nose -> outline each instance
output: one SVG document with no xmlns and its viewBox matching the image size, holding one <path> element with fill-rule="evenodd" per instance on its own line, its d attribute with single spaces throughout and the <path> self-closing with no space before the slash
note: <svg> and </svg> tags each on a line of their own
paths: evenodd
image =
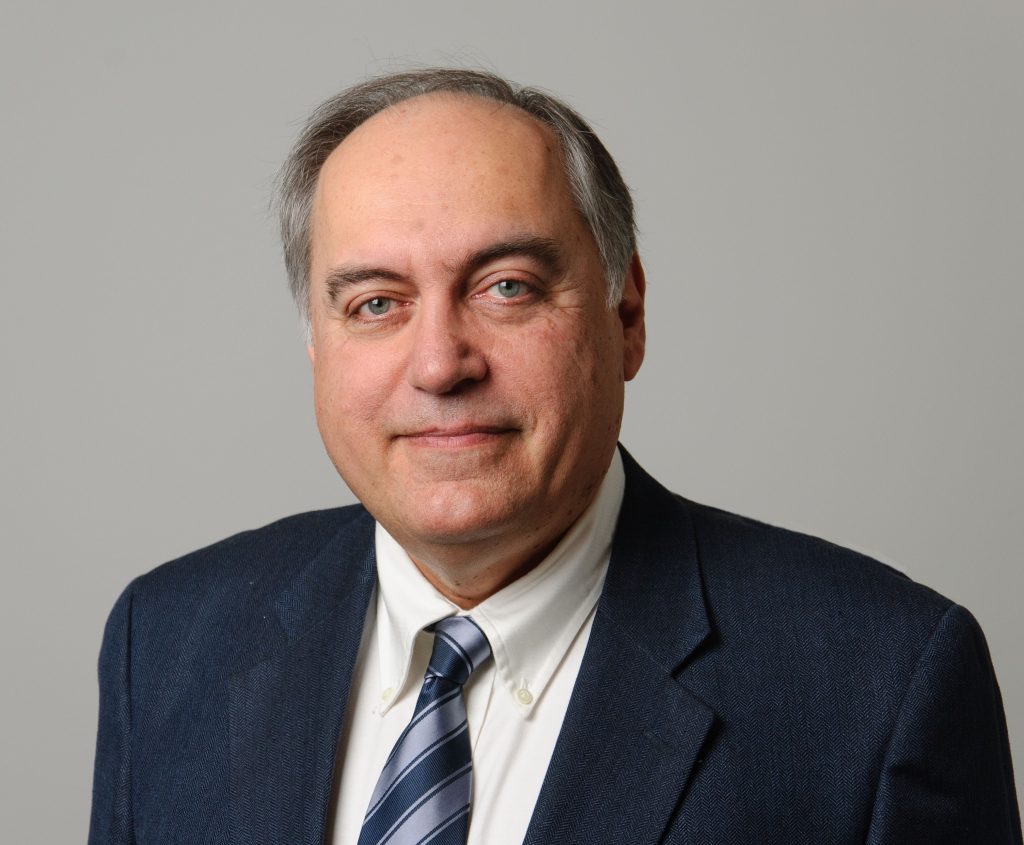
<svg viewBox="0 0 1024 845">
<path fill-rule="evenodd" d="M 488 370 L 486 359 L 472 330 L 452 304 L 435 302 L 430 304 L 421 304 L 412 338 L 412 347 L 409 355 L 407 377 L 410 384 L 417 389 L 436 395 L 457 393 L 484 379 Z"/>
</svg>

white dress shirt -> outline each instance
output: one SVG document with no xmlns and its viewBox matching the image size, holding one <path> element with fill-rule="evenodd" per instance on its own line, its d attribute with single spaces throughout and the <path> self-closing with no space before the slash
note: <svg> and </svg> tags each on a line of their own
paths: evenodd
<svg viewBox="0 0 1024 845">
<path fill-rule="evenodd" d="M 464 688 L 473 758 L 473 793 L 468 845 L 517 845 L 523 841 L 579 671 L 610 556 L 610 546 L 624 491 L 624 471 L 617 451 L 596 498 L 542 564 L 469 611 L 462 611 L 431 586 L 397 542 L 378 523 L 375 533 L 378 587 L 368 613 L 338 753 L 340 777 L 332 836 L 332 845 L 356 845 L 369 799 L 388 755 L 413 713 L 431 651 L 433 636 L 421 629 L 452 614 L 470 615 L 488 637 L 494 658 L 472 675 Z"/>
</svg>

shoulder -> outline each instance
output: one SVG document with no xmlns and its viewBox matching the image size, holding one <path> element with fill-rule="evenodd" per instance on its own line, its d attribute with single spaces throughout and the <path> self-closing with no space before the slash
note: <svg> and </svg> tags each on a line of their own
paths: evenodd
<svg viewBox="0 0 1024 845">
<path fill-rule="evenodd" d="M 898 651 L 900 661 L 913 663 L 953 603 L 946 597 L 878 560 L 828 541 L 686 499 L 665 489 L 623 451 L 627 482 L 616 540 L 651 560 L 643 571 L 648 584 L 677 596 L 690 597 L 682 604 L 660 599 L 656 607 L 673 618 L 676 605 L 689 615 L 704 611 L 722 649 L 774 661 L 786 654 L 813 664 L 854 661 L 868 666 L 875 658 L 883 665 Z M 632 576 L 624 573 L 620 580 L 628 582 Z M 693 590 L 700 592 L 694 608 Z"/>
<path fill-rule="evenodd" d="M 950 600 L 931 589 L 914 581 L 894 567 L 861 553 L 818 537 L 769 524 L 712 507 L 682 500 L 691 514 L 705 577 L 748 591 L 756 588 L 775 599 L 797 592 L 808 601 L 895 602 L 919 608 L 925 613 L 941 615 L 951 604 Z"/>
<path fill-rule="evenodd" d="M 884 668 L 889 674 L 906 678 L 945 620 L 956 618 L 976 626 L 969 613 L 938 592 L 915 581 L 893 567 L 858 552 L 815 537 L 688 501 L 684 502 L 691 515 L 708 609 L 725 642 L 765 655 L 779 648 L 809 666 L 833 665 Z"/>
<path fill-rule="evenodd" d="M 107 628 L 122 631 L 122 637 L 130 638 L 133 650 L 153 657 L 158 655 L 205 654 L 205 659 L 226 668 L 249 659 L 254 649 L 281 636 L 273 603 L 323 549 L 356 523 L 366 522 L 372 527 L 372 519 L 360 505 L 296 514 L 252 530 L 244 531 L 163 564 L 134 579 L 123 591 L 108 620 Z M 363 525 L 362 535 L 372 537 L 372 530 Z"/>
<path fill-rule="evenodd" d="M 137 578 L 133 583 L 136 593 L 157 594 L 168 591 L 178 594 L 216 589 L 216 585 L 240 580 L 286 581 L 340 531 L 354 521 L 369 517 L 361 505 L 344 507 L 306 512 L 286 517 L 264 526 L 238 533 L 163 564 Z"/>
</svg>

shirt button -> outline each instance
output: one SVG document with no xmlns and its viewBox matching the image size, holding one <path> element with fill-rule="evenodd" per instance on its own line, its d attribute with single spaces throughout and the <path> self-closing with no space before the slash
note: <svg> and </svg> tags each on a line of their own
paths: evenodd
<svg viewBox="0 0 1024 845">
<path fill-rule="evenodd" d="M 393 698 L 394 694 L 394 689 L 390 687 L 382 692 L 381 698 L 383 702 L 387 703 Z"/>
<path fill-rule="evenodd" d="M 521 688 L 516 691 L 515 695 L 519 703 L 523 705 L 528 705 L 532 704 L 534 697 L 527 688 Z"/>
</svg>

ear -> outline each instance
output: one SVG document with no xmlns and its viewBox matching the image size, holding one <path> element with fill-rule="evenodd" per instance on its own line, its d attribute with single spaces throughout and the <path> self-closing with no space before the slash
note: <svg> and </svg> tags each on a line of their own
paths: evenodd
<svg viewBox="0 0 1024 845">
<path fill-rule="evenodd" d="M 638 254 L 634 253 L 625 278 L 622 298 L 618 307 L 618 315 L 622 325 L 624 341 L 623 348 L 623 376 L 625 381 L 633 380 L 639 370 L 644 358 L 646 336 L 644 314 L 644 302 L 646 290 L 646 281 L 642 265 Z"/>
<path fill-rule="evenodd" d="M 306 346 L 307 355 L 309 359 L 312 366 L 315 367 L 315 351 L 312 343 L 308 343 Z"/>
</svg>

